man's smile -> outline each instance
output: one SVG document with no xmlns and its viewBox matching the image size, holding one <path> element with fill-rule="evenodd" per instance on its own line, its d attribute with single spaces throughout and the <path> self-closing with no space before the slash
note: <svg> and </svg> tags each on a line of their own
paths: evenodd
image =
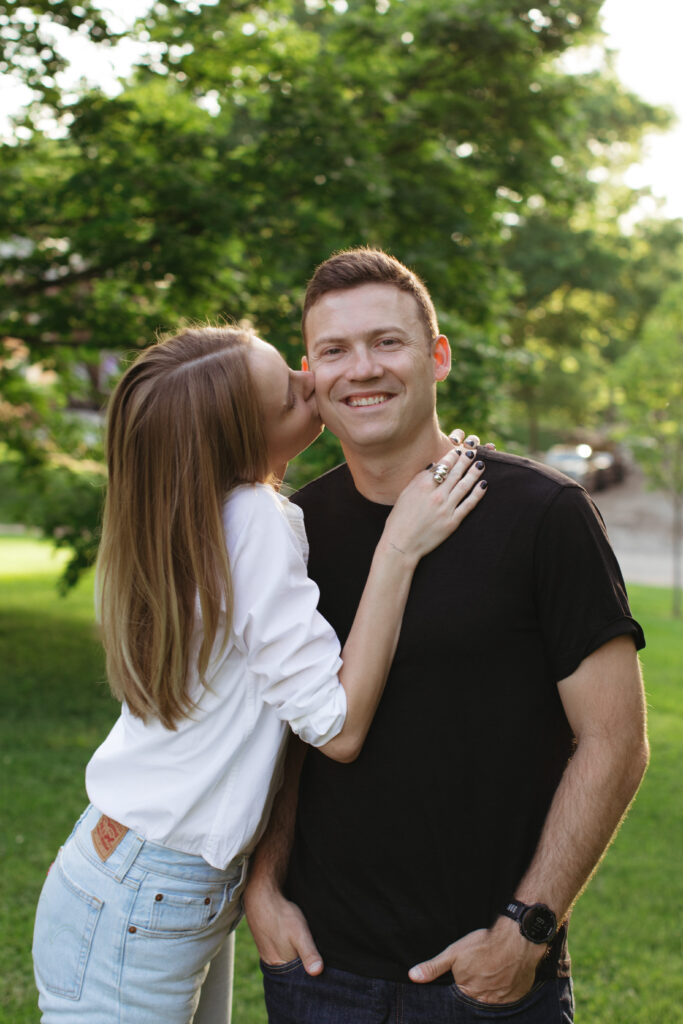
<svg viewBox="0 0 683 1024">
<path fill-rule="evenodd" d="M 354 408 L 359 407 L 376 406 L 385 403 L 395 395 L 383 392 L 381 393 L 351 395 L 346 397 L 343 401 L 349 406 Z"/>
</svg>

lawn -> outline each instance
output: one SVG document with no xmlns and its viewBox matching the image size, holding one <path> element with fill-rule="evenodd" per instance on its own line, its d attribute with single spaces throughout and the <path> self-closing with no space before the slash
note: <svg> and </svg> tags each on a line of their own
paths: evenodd
<svg viewBox="0 0 683 1024">
<path fill-rule="evenodd" d="M 106 734 L 118 711 L 104 683 L 103 662 L 93 622 L 91 577 L 62 600 L 53 587 L 62 562 L 47 545 L 27 537 L 0 538 L 0 664 L 2 668 L 0 747 L 2 766 L 0 856 L 0 953 L 3 981 L 0 991 L 0 1024 L 37 1024 L 38 1016 L 32 980 L 30 953 L 33 910 L 45 872 L 85 801 L 82 772 L 91 752 Z M 680 940 L 683 915 L 683 820 L 680 791 L 683 708 L 680 669 L 682 648 L 680 624 L 670 619 L 670 595 L 665 589 L 630 587 L 634 615 L 644 624 L 649 646 L 642 654 L 648 692 L 652 762 L 637 801 L 601 869 L 577 907 L 572 924 L 572 943 L 578 1024 L 672 1024 L 683 1021 L 683 959 Z M 233 1024 L 265 1024 L 257 959 L 248 931 L 240 926 Z"/>
</svg>

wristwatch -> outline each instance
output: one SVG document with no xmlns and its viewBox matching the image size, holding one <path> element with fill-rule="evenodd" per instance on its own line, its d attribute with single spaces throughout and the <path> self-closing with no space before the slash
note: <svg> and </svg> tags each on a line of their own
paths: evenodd
<svg viewBox="0 0 683 1024">
<path fill-rule="evenodd" d="M 522 936 L 533 943 L 538 944 L 545 944 L 551 942 L 557 933 L 557 921 L 555 913 L 546 905 L 542 903 L 528 905 L 520 901 L 510 900 L 502 910 L 502 914 L 518 922 Z"/>
</svg>

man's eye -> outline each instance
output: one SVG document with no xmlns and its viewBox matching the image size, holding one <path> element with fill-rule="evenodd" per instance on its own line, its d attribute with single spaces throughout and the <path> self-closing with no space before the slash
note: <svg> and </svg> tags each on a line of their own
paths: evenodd
<svg viewBox="0 0 683 1024">
<path fill-rule="evenodd" d="M 398 345 L 399 343 L 398 339 L 392 338 L 385 338 L 380 340 L 379 344 L 384 347 L 389 347 Z"/>
<path fill-rule="evenodd" d="M 331 346 L 323 350 L 321 354 L 323 357 L 328 356 L 334 356 L 338 355 L 341 351 L 340 347 Z"/>
</svg>

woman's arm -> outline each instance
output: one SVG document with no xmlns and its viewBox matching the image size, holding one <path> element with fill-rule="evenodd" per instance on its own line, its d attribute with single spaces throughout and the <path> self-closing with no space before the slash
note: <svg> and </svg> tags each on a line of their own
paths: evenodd
<svg viewBox="0 0 683 1024">
<path fill-rule="evenodd" d="M 431 469 L 420 473 L 402 492 L 388 519 L 373 558 L 370 571 L 351 631 L 342 652 L 343 666 L 339 674 L 347 699 L 347 714 L 343 728 L 334 738 L 318 748 L 327 756 L 342 762 L 352 762 L 360 752 L 382 693 L 395 652 L 414 571 L 420 559 L 444 541 L 460 524 L 484 496 L 485 488 L 480 486 L 484 463 L 472 463 L 452 450 L 440 461 L 450 469 L 443 483 L 436 484 Z"/>
</svg>

